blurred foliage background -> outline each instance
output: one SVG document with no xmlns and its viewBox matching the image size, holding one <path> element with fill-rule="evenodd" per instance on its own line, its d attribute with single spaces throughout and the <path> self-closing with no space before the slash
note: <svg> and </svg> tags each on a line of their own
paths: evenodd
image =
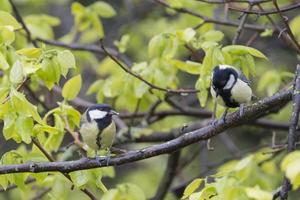
<svg viewBox="0 0 300 200">
<path fill-rule="evenodd" d="M 118 59 L 136 73 L 153 84 L 163 88 L 193 88 L 200 89 L 200 93 L 169 95 L 162 91 L 150 89 L 149 86 L 126 73 L 112 60 L 102 53 L 71 50 L 76 60 L 76 66 L 68 67 L 64 78 L 52 77 L 49 72 L 31 75 L 31 80 L 28 87 L 51 109 L 59 107 L 57 103 L 63 100 L 54 85 L 63 86 L 68 79 L 80 73 L 82 78 L 82 85 L 78 97 L 90 102 L 109 103 L 120 112 L 127 126 L 119 129 L 117 146 L 123 149 L 138 149 L 152 145 L 152 143 L 126 143 L 128 130 L 134 138 L 154 132 L 167 132 L 175 128 L 208 122 L 209 118 L 185 114 L 167 115 L 157 119 L 144 117 L 133 120 L 132 116 L 142 113 L 146 113 L 159 101 L 156 112 L 178 110 L 178 106 L 211 111 L 213 102 L 208 92 L 211 68 L 218 64 L 231 64 L 240 67 L 251 81 L 254 94 L 260 98 L 270 96 L 286 86 L 292 79 L 296 64 L 299 63 L 299 54 L 283 36 L 279 37 L 267 16 L 249 15 L 246 22 L 267 29 L 257 31 L 244 28 L 238 40 L 237 44 L 245 47 L 230 47 L 237 31 L 237 27 L 204 22 L 201 18 L 177 11 L 183 8 L 189 9 L 206 17 L 239 24 L 241 13 L 226 8 L 225 4 L 213 4 L 192 0 L 163 0 L 169 8 L 156 1 L 130 0 L 103 1 L 104 5 L 97 1 L 84 0 L 80 1 L 62 0 L 58 1 L 28 0 L 14 0 L 16 5 L 32 35 L 43 49 L 43 55 L 54 49 L 69 64 L 73 57 L 61 47 L 46 42 L 58 41 L 68 44 L 77 44 L 100 48 L 99 39 L 104 37 L 104 41 Z M 271 152 L 272 140 L 276 134 L 276 144 L 286 143 L 287 130 L 249 126 L 231 129 L 211 140 L 212 151 L 208 150 L 205 142 L 200 142 L 182 149 L 180 159 L 172 185 L 165 199 L 169 200 L 181 198 L 186 184 L 198 177 L 202 178 L 186 198 L 194 199 L 206 199 L 202 195 L 214 196 L 215 192 L 221 195 L 210 199 L 270 199 L 271 193 L 279 187 L 283 176 L 279 167 L 285 151 Z M 77 188 L 88 187 L 102 199 L 147 199 L 153 197 L 164 174 L 168 156 L 166 155 L 120 166 L 73 173 L 72 178 Z M 29 184 L 22 184 L 29 175 L 2 178 L 1 185 L 7 185 L 7 178 L 19 188 L 0 193 L 0 199 L 32 199 L 45 190 L 48 195 L 43 195 L 41 199 L 88 199 L 78 188 L 72 189 L 71 183 L 58 173 L 33 175 L 37 182 Z M 10 140 L 4 139 L 1 133 L 0 148 L 3 164 L 17 163 L 15 156 L 21 156 L 24 161 L 46 161 L 28 141 L 26 145 L 14 137 Z M 63 148 L 72 141 L 72 136 L 62 134 L 50 140 L 48 135 L 39 136 L 40 142 L 59 160 L 70 160 L 79 158 L 76 148 Z M 283 13 L 288 17 L 290 25 L 300 44 L 300 8 Z M 291 111 L 290 104 L 279 112 L 266 117 L 273 122 L 287 125 Z M 15 39 L 10 45 L 17 50 L 32 46 L 22 31 L 16 31 Z M 26 98 L 38 107 L 38 112 L 43 118 L 48 111 L 37 101 L 29 91 L 24 91 Z M 65 107 L 70 116 L 74 117 L 72 128 L 76 130 L 76 124 L 79 113 L 73 108 Z M 0 0 L 0 9 L 13 14 L 9 1 Z M 284 27 L 279 14 L 272 14 L 271 18 L 279 27 Z M 300 3 L 293 0 L 278 0 L 280 7 Z M 248 3 L 230 3 L 234 8 L 247 9 Z M 275 10 L 271 1 L 261 5 L 266 10 Z M 77 104 L 73 107 L 82 113 L 85 108 Z M 290 199 L 296 199 L 299 194 L 297 191 L 291 193 Z M 176 102 L 176 106 L 164 101 L 169 98 Z M 22 51 L 18 54 L 28 57 L 28 52 Z M 59 111 L 54 111 L 57 115 L 56 120 L 61 120 Z M 196 193 L 196 189 L 205 182 L 199 189 L 203 194 Z M 6 81 L 3 75 L 2 85 Z M 219 108 L 219 116 L 223 110 Z M 280 168 L 285 171 L 285 167 Z"/>
</svg>

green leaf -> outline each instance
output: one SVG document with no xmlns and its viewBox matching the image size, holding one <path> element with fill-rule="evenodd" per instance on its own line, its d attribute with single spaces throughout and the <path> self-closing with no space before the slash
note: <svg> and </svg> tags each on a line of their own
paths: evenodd
<svg viewBox="0 0 300 200">
<path fill-rule="evenodd" d="M 104 80 L 100 79 L 100 80 L 95 81 L 88 89 L 86 93 L 88 95 L 92 95 L 90 94 L 97 93 L 100 89 L 100 87 L 101 89 L 104 83 Z"/>
<path fill-rule="evenodd" d="M 118 47 L 118 50 L 122 53 L 124 53 L 126 51 L 128 43 L 129 43 L 130 37 L 128 34 L 126 34 L 122 36 L 120 40 L 121 41 L 114 41 L 114 45 Z"/>
<path fill-rule="evenodd" d="M 145 83 L 139 80 L 135 79 L 134 82 L 134 91 L 135 97 L 140 98 L 142 98 L 145 93 L 150 89 L 150 86 L 149 86 Z"/>
<path fill-rule="evenodd" d="M 10 45 L 15 39 L 15 34 L 12 26 L 0 26 L 0 44 Z"/>
<path fill-rule="evenodd" d="M 213 197 L 217 195 L 217 189 L 213 186 L 209 185 L 207 186 L 199 192 L 198 193 L 194 193 L 191 195 L 190 196 L 189 200 L 205 200 L 212 199 Z"/>
<path fill-rule="evenodd" d="M 43 51 L 39 48 L 36 48 L 32 47 L 30 48 L 24 48 L 17 51 L 16 52 L 17 54 L 25 56 L 29 58 L 39 58 L 41 56 L 42 52 Z"/>
<path fill-rule="evenodd" d="M 21 137 L 22 141 L 26 143 L 27 144 L 31 143 L 31 136 L 33 132 L 33 122 L 32 118 L 27 118 L 20 116 L 22 117 L 18 117 L 16 123 L 16 128 L 17 132 Z"/>
<path fill-rule="evenodd" d="M 178 9 L 183 7 L 183 2 L 182 4 L 181 0 L 167 0 L 167 3 L 173 8 L 177 8 Z"/>
<path fill-rule="evenodd" d="M 292 185 L 293 189 L 294 190 L 298 189 L 300 185 L 300 159 L 298 158 L 299 159 L 294 160 L 288 164 L 286 169 L 285 172 L 286 177 L 290 180 Z"/>
<path fill-rule="evenodd" d="M 274 31 L 273 29 L 267 29 L 261 33 L 260 34 L 261 37 L 265 37 L 272 36 Z"/>
<path fill-rule="evenodd" d="M 267 59 L 267 57 L 262 53 L 256 49 L 253 49 L 255 48 L 239 45 L 230 45 L 225 47 L 224 48 L 223 46 L 222 51 L 230 52 L 228 53 L 239 55 L 250 54 L 256 57 L 261 58 Z"/>
<path fill-rule="evenodd" d="M 8 181 L 7 175 L 3 174 L 4 175 L 0 175 L 0 184 L 3 189 L 6 190 L 9 184 L 9 179 Z"/>
<path fill-rule="evenodd" d="M 54 84 L 57 80 L 57 74 L 58 76 L 57 67 L 58 66 L 53 66 L 53 64 L 56 64 L 52 62 L 52 57 L 51 59 L 47 58 L 44 58 L 41 64 L 41 68 L 37 71 L 38 76 L 43 80 L 48 89 L 51 89 L 54 85 Z"/>
<path fill-rule="evenodd" d="M 71 100 L 75 98 L 78 94 L 81 88 L 81 84 L 82 80 L 80 75 L 77 75 L 66 82 L 62 90 L 62 96 L 67 100 Z"/>
<path fill-rule="evenodd" d="M 1 11 L 0 12 L 0 26 L 12 26 L 14 30 L 17 29 L 23 28 L 22 27 L 14 17 L 7 12 Z"/>
<path fill-rule="evenodd" d="M 272 200 L 272 198 L 273 196 L 271 192 L 269 192 L 262 190 L 257 186 L 253 187 L 249 187 L 245 189 L 247 196 L 252 199 L 259 200 Z"/>
<path fill-rule="evenodd" d="M 176 60 L 170 60 L 169 62 L 174 66 L 179 69 L 185 72 L 192 74 L 200 74 L 201 68 L 201 64 L 196 62 L 190 61 L 182 62 L 184 61 Z"/>
<path fill-rule="evenodd" d="M 38 112 L 37 111 L 37 107 L 33 105 L 25 98 L 24 94 L 22 94 L 15 90 L 12 90 L 10 95 L 13 108 L 18 114 L 27 117 L 31 117 L 36 121 L 41 124 L 44 124 Z"/>
<path fill-rule="evenodd" d="M 266 72 L 265 72 L 262 76 L 258 83 L 258 91 L 263 92 L 264 90 L 268 90 L 267 91 L 268 96 L 270 96 L 274 94 L 279 88 L 280 87 L 281 79 L 280 74 L 275 70 L 270 70 Z"/>
<path fill-rule="evenodd" d="M 97 13 L 100 17 L 108 18 L 112 17 L 116 15 L 116 12 L 112 6 L 107 3 L 102 1 L 99 1 L 94 3 L 90 6 L 93 11 Z"/>
<path fill-rule="evenodd" d="M 280 166 L 282 171 L 286 171 L 289 164 L 295 160 L 300 160 L 300 151 L 296 151 L 289 153 L 287 156 L 286 155 L 282 161 Z"/>
<path fill-rule="evenodd" d="M 176 30 L 176 35 L 179 40 L 185 42 L 185 43 L 189 43 L 191 40 L 192 42 L 192 40 L 196 34 L 196 31 L 194 29 L 190 28 L 186 28 L 185 30 L 177 31 Z"/>
<path fill-rule="evenodd" d="M 178 48 L 178 44 L 177 40 L 173 37 L 169 35 L 164 34 L 160 34 L 153 37 L 150 41 L 148 47 L 148 54 L 150 58 L 160 57 L 171 58 L 174 56 Z"/>
<path fill-rule="evenodd" d="M 18 59 L 13 65 L 11 70 L 10 73 L 10 81 L 14 84 L 18 84 L 22 82 L 23 80 L 23 68 L 22 64 Z"/>
<path fill-rule="evenodd" d="M 100 18 L 97 17 L 97 15 L 92 13 L 90 17 L 91 17 L 91 21 L 93 25 L 93 27 L 96 32 L 96 33 L 100 39 L 104 37 L 105 33 L 104 35 L 104 30 L 102 22 L 100 19 Z"/>
<path fill-rule="evenodd" d="M 61 68 L 62 74 L 65 78 L 67 74 L 69 69 L 72 68 L 76 68 L 75 58 L 73 54 L 69 50 L 66 50 L 58 52 L 57 56 L 57 60 Z"/>
<path fill-rule="evenodd" d="M 0 51 L 0 68 L 4 70 L 10 69 L 8 68 L 10 67 L 6 59 L 2 53 Z"/>
<path fill-rule="evenodd" d="M 255 75 L 255 63 L 254 59 L 251 55 L 247 54 L 245 57 L 247 64 L 247 66 L 251 75 Z"/>
<path fill-rule="evenodd" d="M 65 125 L 64 124 L 64 120 L 57 114 L 53 114 L 54 117 L 55 127 L 57 129 L 58 133 L 56 134 L 51 134 L 47 139 L 44 145 L 47 148 L 45 149 L 51 150 L 56 152 L 59 148 L 63 140 L 64 136 L 64 129 Z"/>
<path fill-rule="evenodd" d="M 45 125 L 36 124 L 35 126 L 34 124 L 33 131 L 33 132 L 38 133 L 42 133 L 46 132 L 52 134 L 59 134 L 60 132 L 60 130 L 58 128 L 49 126 L 44 124 Z"/>
<path fill-rule="evenodd" d="M 199 188 L 203 181 L 204 180 L 199 178 L 194 180 L 185 188 L 183 196 L 181 199 L 185 199 L 187 198 Z"/>
<path fill-rule="evenodd" d="M 80 188 L 87 184 L 88 180 L 88 172 L 85 170 L 81 170 L 79 171 L 75 171 L 70 173 L 70 176 L 72 181 L 77 188 Z"/>
<path fill-rule="evenodd" d="M 218 42 L 222 40 L 224 36 L 224 34 L 220 31 L 212 30 L 207 31 L 203 36 L 202 36 L 205 41 L 211 41 Z"/>
</svg>

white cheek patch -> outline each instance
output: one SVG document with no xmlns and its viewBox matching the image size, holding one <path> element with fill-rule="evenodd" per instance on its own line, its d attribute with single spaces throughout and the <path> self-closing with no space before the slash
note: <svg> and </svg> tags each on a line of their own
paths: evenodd
<svg viewBox="0 0 300 200">
<path fill-rule="evenodd" d="M 229 79 L 223 89 L 231 89 L 235 81 L 234 75 L 231 74 Z"/>
<path fill-rule="evenodd" d="M 100 119 L 104 118 L 107 114 L 107 112 L 98 110 L 91 110 L 90 112 L 89 110 L 89 115 L 91 119 L 91 120 Z"/>
</svg>

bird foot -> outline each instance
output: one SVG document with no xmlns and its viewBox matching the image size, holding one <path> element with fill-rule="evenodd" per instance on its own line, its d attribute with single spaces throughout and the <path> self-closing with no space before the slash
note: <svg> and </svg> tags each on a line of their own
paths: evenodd
<svg viewBox="0 0 300 200">
<path fill-rule="evenodd" d="M 218 124 L 218 120 L 217 119 L 213 119 L 208 123 L 212 126 L 216 126 Z"/>
<path fill-rule="evenodd" d="M 106 162 L 106 166 L 109 166 L 109 163 L 111 159 L 111 155 L 109 155 L 105 157 Z"/>
<path fill-rule="evenodd" d="M 98 163 L 102 162 L 100 161 L 104 159 L 104 158 L 98 155 L 97 156 L 96 154 L 95 159 Z"/>
</svg>

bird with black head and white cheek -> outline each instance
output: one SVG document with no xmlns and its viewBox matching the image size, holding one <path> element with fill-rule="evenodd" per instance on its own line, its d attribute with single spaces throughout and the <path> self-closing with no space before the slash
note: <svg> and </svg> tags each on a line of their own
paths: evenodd
<svg viewBox="0 0 300 200">
<path fill-rule="evenodd" d="M 233 108 L 240 107 L 240 115 L 242 116 L 244 112 L 244 104 L 250 103 L 252 96 L 252 90 L 250 86 L 250 82 L 247 79 L 242 73 L 241 71 L 234 67 L 229 65 L 218 65 L 213 69 L 211 79 L 211 96 L 215 99 L 214 114 L 215 115 L 217 103 L 223 106 L 226 108 L 221 119 L 225 122 L 226 116 L 229 108 Z"/>
<path fill-rule="evenodd" d="M 113 115 L 118 115 L 118 113 L 112 109 L 109 105 L 105 104 L 98 104 L 90 107 L 84 112 L 81 118 L 81 124 L 79 132 L 84 142 L 87 146 L 95 151 L 96 155 L 96 158 L 99 162 L 99 158 L 97 152 L 99 150 L 107 150 L 107 164 L 110 158 L 111 152 L 110 150 L 113 144 L 116 133 L 116 126 L 114 121 L 112 118 Z"/>
</svg>

